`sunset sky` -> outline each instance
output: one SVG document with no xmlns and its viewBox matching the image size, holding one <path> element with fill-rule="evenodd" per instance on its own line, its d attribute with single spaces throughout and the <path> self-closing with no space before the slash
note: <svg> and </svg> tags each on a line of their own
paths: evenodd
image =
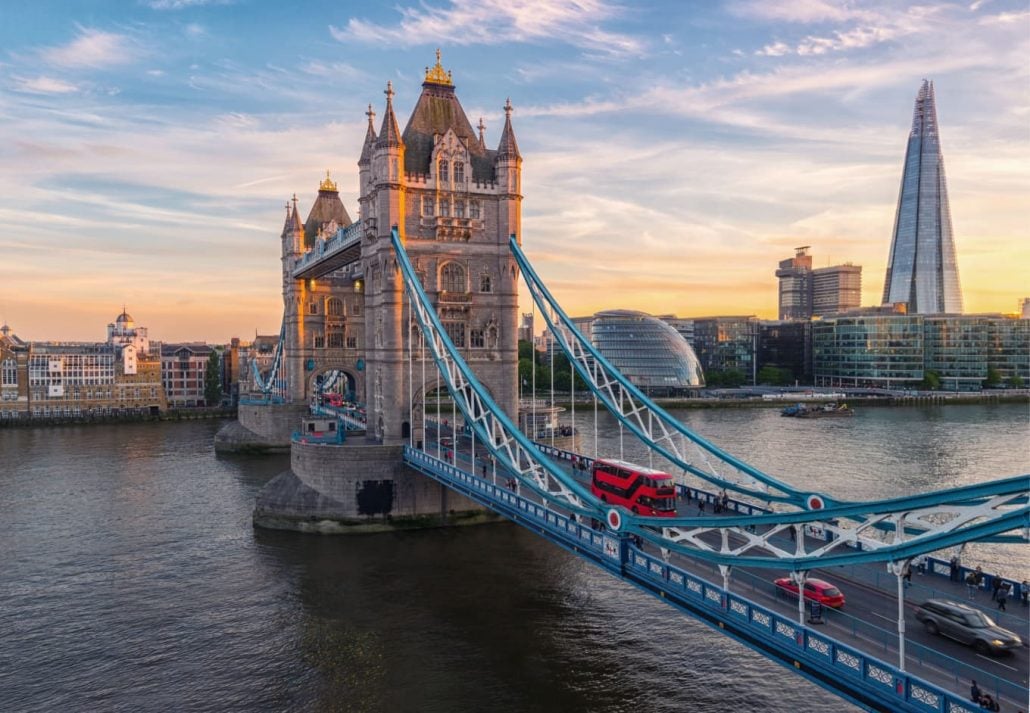
<svg viewBox="0 0 1030 713">
<path fill-rule="evenodd" d="M 776 318 L 776 263 L 809 244 L 816 266 L 849 262 L 863 266 L 863 304 L 879 304 L 913 103 L 923 77 L 934 81 L 966 312 L 1012 312 L 1030 289 L 1030 13 L 1024 0 L 975 0 L 914 4 L 820 0 L 620 3 L 592 0 L 404 0 L 393 3 L 236 0 L 44 1 L 3 4 L 0 38 L 0 316 L 25 340 L 100 340 L 123 305 L 153 339 L 222 341 L 278 332 L 281 315 L 279 241 L 284 201 L 296 191 L 305 215 L 328 168 L 352 217 L 357 213 L 357 166 L 369 102 L 381 113 L 386 81 L 392 79 L 399 121 L 405 124 L 438 46 L 471 122 L 484 117 L 490 147 L 498 141 L 507 96 L 523 160 L 523 245 L 530 259 L 566 311 L 576 316 L 614 307 L 688 316 L 737 314 Z"/>
</svg>

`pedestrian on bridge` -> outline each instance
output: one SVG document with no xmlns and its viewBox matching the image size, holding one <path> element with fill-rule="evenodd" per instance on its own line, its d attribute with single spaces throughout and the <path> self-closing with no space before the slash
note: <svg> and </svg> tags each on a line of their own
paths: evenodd
<svg viewBox="0 0 1030 713">
<path fill-rule="evenodd" d="M 1009 584 L 1006 582 L 1002 582 L 1000 587 L 999 587 L 995 598 L 998 604 L 999 611 L 1006 611 L 1006 603 L 1009 592 Z"/>
<path fill-rule="evenodd" d="M 982 697 L 982 693 L 976 681 L 972 680 L 971 684 L 970 693 L 970 697 L 971 701 L 977 704 L 981 702 Z"/>
<path fill-rule="evenodd" d="M 954 554 L 951 558 L 949 563 L 950 567 L 950 580 L 953 582 L 961 582 L 961 571 L 960 560 L 958 554 Z"/>
<path fill-rule="evenodd" d="M 1003 581 L 999 576 L 996 575 L 992 577 L 992 601 L 997 601 L 998 599 L 1000 589 L 1002 585 Z"/>
<path fill-rule="evenodd" d="M 1024 579 L 1021 584 L 1021 592 L 1022 606 L 1026 607 L 1030 606 L 1030 581 Z"/>
<path fill-rule="evenodd" d="M 975 599 L 977 584 L 976 572 L 969 572 L 966 578 L 967 592 L 967 598 L 971 600 Z"/>
</svg>

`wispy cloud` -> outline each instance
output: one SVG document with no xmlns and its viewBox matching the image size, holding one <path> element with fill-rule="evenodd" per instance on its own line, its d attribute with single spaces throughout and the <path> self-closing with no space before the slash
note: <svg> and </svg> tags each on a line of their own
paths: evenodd
<svg viewBox="0 0 1030 713">
<path fill-rule="evenodd" d="M 47 94 L 56 95 L 73 93 L 80 90 L 77 85 L 55 78 L 47 76 L 41 76 L 30 78 L 16 76 L 12 76 L 13 85 L 16 91 L 37 94 Z"/>
<path fill-rule="evenodd" d="M 233 0 L 144 0 L 143 4 L 155 10 L 169 10 L 174 11 L 194 7 L 198 7 L 208 5 L 221 5 L 230 4 Z"/>
<path fill-rule="evenodd" d="M 139 49 L 128 35 L 79 26 L 77 37 L 69 43 L 40 50 L 40 57 L 45 63 L 55 66 L 67 68 L 102 68 L 125 64 L 135 59 L 140 53 Z"/>
<path fill-rule="evenodd" d="M 450 7 L 432 6 L 424 3 L 417 7 L 400 7 L 401 21 L 395 26 L 381 25 L 357 18 L 350 18 L 344 30 L 330 25 L 331 35 L 340 42 L 354 41 L 379 43 L 386 41 L 407 45 L 441 41 L 461 45 L 557 40 L 596 53 L 612 56 L 641 55 L 644 49 L 644 41 L 630 35 L 601 29 L 602 22 L 620 17 L 622 10 L 601 0 L 452 0 Z"/>
<path fill-rule="evenodd" d="M 729 5 L 730 11 L 739 16 L 781 22 L 808 24 L 832 21 L 868 20 L 876 14 L 869 10 L 855 8 L 852 4 L 830 0 L 793 0 L 789 2 L 770 2 L 766 0 L 742 0 Z"/>
</svg>

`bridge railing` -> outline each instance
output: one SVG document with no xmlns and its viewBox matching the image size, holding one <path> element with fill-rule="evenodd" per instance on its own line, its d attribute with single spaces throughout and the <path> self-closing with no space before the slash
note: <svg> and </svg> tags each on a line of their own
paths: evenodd
<svg viewBox="0 0 1030 713">
<path fill-rule="evenodd" d="M 747 634 L 736 638 L 748 643 L 747 638 L 764 642 L 767 649 L 782 652 L 810 675 L 832 679 L 842 679 L 873 695 L 887 707 L 944 713 L 975 713 L 978 709 L 959 695 L 927 682 L 877 658 L 799 624 L 794 616 L 786 616 L 756 604 L 704 578 L 679 568 L 632 545 L 630 537 L 606 530 L 600 530 L 523 497 L 501 485 L 458 468 L 419 450 L 405 446 L 405 460 L 422 472 L 495 511 L 547 537 L 570 551 L 594 561 L 619 576 L 695 615 L 701 613 L 708 623 L 715 621 Z M 997 692 L 1018 701 L 1026 691 L 1011 683 L 1014 690 L 1002 689 L 1000 681 Z"/>
</svg>

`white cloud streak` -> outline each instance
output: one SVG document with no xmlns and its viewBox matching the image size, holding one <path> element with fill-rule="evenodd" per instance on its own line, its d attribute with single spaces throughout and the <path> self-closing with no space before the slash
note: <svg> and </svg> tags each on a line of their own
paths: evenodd
<svg viewBox="0 0 1030 713">
<path fill-rule="evenodd" d="M 105 68 L 129 63 L 138 57 L 140 53 L 139 49 L 127 35 L 79 26 L 77 37 L 68 44 L 42 49 L 39 54 L 42 60 L 49 65 L 66 68 Z"/>
<path fill-rule="evenodd" d="M 379 43 L 388 42 L 404 45 L 443 42 L 462 45 L 522 42 L 560 41 L 600 55 L 613 56 L 639 56 L 645 51 L 642 40 L 627 34 L 606 31 L 599 26 L 605 21 L 616 18 L 621 14 L 619 9 L 601 0 L 452 0 L 450 7 L 433 6 L 424 3 L 418 7 L 400 7 L 401 21 L 395 26 L 380 25 L 357 18 L 350 18 L 344 30 L 330 25 L 331 35 L 340 42 L 354 41 Z"/>
</svg>

